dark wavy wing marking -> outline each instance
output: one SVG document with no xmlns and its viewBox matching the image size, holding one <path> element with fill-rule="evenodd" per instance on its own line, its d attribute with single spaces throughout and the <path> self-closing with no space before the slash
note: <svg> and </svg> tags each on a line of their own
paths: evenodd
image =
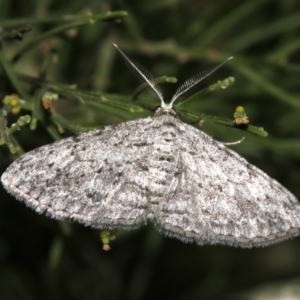
<svg viewBox="0 0 300 300">
<path fill-rule="evenodd" d="M 157 215 L 157 226 L 168 235 L 176 237 L 187 242 L 195 242 L 199 244 L 225 244 L 244 247 L 265 246 L 298 235 L 300 231 L 300 203 L 292 194 L 276 181 L 219 142 L 214 140 L 204 133 L 184 123 L 182 125 L 189 134 L 181 135 L 181 163 L 183 172 L 176 192 L 165 199 L 161 206 L 161 210 Z"/>
<path fill-rule="evenodd" d="M 22 156 L 9 166 L 1 179 L 3 184 L 8 191 L 40 213 L 45 212 L 52 217 L 59 219 L 70 218 L 96 228 L 134 227 L 146 219 L 147 196 L 145 186 L 148 180 L 142 167 L 142 161 L 149 150 L 150 141 L 146 137 L 152 125 L 153 119 L 147 118 L 105 127 L 103 130 L 97 130 L 82 134 L 76 137 L 69 138 L 34 150 Z"/>
</svg>

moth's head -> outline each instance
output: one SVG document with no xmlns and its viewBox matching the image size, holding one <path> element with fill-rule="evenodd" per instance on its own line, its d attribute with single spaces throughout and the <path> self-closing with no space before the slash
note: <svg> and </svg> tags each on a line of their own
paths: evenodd
<svg viewBox="0 0 300 300">
<path fill-rule="evenodd" d="M 157 107 L 155 111 L 155 116 L 164 115 L 170 115 L 175 117 L 176 115 L 176 111 L 171 107 L 173 106 L 169 104 L 165 104 L 164 101 L 161 106 Z"/>
</svg>

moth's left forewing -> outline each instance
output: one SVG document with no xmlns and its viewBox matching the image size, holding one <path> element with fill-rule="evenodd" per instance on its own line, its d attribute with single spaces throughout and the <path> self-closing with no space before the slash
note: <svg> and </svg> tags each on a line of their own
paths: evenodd
<svg viewBox="0 0 300 300">
<path fill-rule="evenodd" d="M 185 241 L 194 241 L 199 244 L 225 244 L 244 247 L 262 246 L 277 242 L 300 234 L 300 204 L 296 197 L 275 180 L 271 178 L 262 171 L 250 164 L 236 153 L 202 132 L 186 124 L 182 123 L 188 134 L 180 136 L 180 147 L 182 172 L 177 190 L 169 201 L 167 197 L 161 207 L 161 214 L 157 221 L 158 227 L 169 235 L 177 237 Z"/>
</svg>

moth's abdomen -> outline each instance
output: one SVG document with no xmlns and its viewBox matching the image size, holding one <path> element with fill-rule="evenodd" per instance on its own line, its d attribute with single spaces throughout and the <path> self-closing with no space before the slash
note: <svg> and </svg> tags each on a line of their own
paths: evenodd
<svg viewBox="0 0 300 300">
<path fill-rule="evenodd" d="M 175 174 L 178 173 L 178 168 L 180 164 L 178 147 L 177 130 L 176 126 L 168 126 L 167 125 L 160 127 L 159 133 L 155 138 L 152 149 L 151 155 L 149 155 L 148 160 L 149 177 L 148 184 L 148 190 L 150 193 L 150 205 L 153 210 L 159 204 L 161 199 L 169 192 L 171 187 L 173 183 L 176 178 Z"/>
</svg>

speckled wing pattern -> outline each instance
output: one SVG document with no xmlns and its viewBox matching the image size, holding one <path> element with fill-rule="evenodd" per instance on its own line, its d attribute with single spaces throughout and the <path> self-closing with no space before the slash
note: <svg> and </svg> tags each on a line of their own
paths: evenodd
<svg viewBox="0 0 300 300">
<path fill-rule="evenodd" d="M 106 229 L 119 228 L 132 229 L 150 220 L 166 235 L 178 238 L 185 242 L 195 242 L 199 244 L 224 244 L 243 247 L 264 246 L 299 234 L 300 220 L 300 205 L 297 199 L 276 181 L 272 179 L 234 152 L 197 129 L 180 121 L 173 110 L 167 112 L 160 107 L 153 117 L 127 122 L 82 134 L 34 150 L 22 156 L 9 166 L 1 179 L 4 186 L 8 191 L 40 213 L 45 212 L 52 217 L 59 219 L 68 218 L 96 228 Z"/>
<path fill-rule="evenodd" d="M 144 164 L 142 160 L 150 150 L 153 141 L 141 136 L 142 131 L 136 131 L 136 127 L 142 127 L 145 134 L 152 120 L 148 118 L 110 126 L 59 141 L 55 143 L 36 149 L 22 156 L 9 166 L 1 179 L 7 190 L 21 200 L 41 213 L 45 211 L 49 215 L 57 219 L 70 218 L 96 228 L 108 228 L 112 226 L 131 227 L 139 224 L 147 218 L 146 212 L 147 202 L 144 183 L 140 182 L 143 177 L 139 175 Z"/>
<path fill-rule="evenodd" d="M 300 234 L 300 205 L 298 199 L 276 181 L 254 166 L 249 163 L 235 152 L 229 149 L 221 143 L 214 140 L 204 133 L 184 123 L 180 123 L 181 131 L 186 133 L 180 136 L 180 167 L 182 171 L 175 192 L 167 196 L 162 202 L 155 221 L 158 227 L 166 234 L 180 239 L 187 242 L 195 242 L 200 245 L 207 244 L 223 244 L 250 248 L 256 246 L 266 246 Z"/>
</svg>

